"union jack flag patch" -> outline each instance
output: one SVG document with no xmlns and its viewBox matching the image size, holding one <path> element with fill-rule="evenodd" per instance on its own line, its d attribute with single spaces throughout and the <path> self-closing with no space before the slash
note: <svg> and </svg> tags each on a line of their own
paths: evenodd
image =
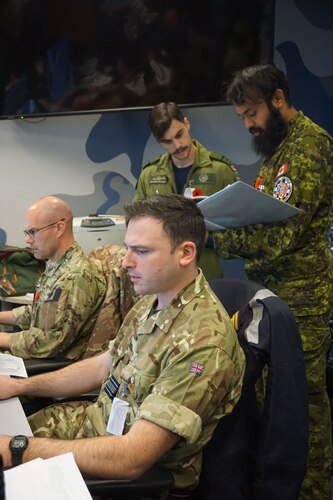
<svg viewBox="0 0 333 500">
<path fill-rule="evenodd" d="M 193 362 L 188 370 L 198 376 L 200 376 L 203 372 L 205 368 L 205 366 L 201 364 L 194 362 Z"/>
</svg>

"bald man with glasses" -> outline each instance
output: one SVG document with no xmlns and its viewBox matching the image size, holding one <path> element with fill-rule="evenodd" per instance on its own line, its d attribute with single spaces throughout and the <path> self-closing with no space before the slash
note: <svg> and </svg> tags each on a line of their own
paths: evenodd
<svg viewBox="0 0 333 500">
<path fill-rule="evenodd" d="M 105 295 L 106 287 L 105 278 L 97 266 L 87 257 L 74 239 L 72 227 L 73 215 L 69 205 L 61 199 L 53 196 L 46 196 L 36 201 L 26 210 L 24 223 L 26 243 L 30 246 L 35 258 L 47 261 L 45 270 L 37 284 L 32 305 L 19 307 L 10 311 L 0 312 L 0 324 L 17 325 L 22 331 L 12 333 L 0 332 L 0 348 L 22 358 L 50 358 L 63 357 L 72 360 L 80 359 L 84 353 Z"/>
</svg>

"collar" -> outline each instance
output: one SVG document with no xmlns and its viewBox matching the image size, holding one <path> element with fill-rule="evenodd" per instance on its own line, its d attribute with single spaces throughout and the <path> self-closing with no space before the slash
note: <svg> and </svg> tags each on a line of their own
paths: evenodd
<svg viewBox="0 0 333 500">
<path fill-rule="evenodd" d="M 138 326 L 137 335 L 143 335 L 152 332 L 156 326 L 166 334 L 170 331 L 169 330 L 177 316 L 182 312 L 183 307 L 189 303 L 203 291 L 208 285 L 206 280 L 203 275 L 202 271 L 199 268 L 199 272 L 197 278 L 185 288 L 173 299 L 171 303 L 151 316 L 149 317 L 151 309 L 156 300 L 156 295 L 151 297 L 147 306 L 141 317 L 138 318 L 138 324 L 143 326 Z"/>
<path fill-rule="evenodd" d="M 72 255 L 80 248 L 77 242 L 74 242 L 67 250 L 66 252 L 55 261 L 47 261 L 45 270 L 45 274 L 52 274 L 57 270 L 66 262 L 71 259 Z"/>
</svg>

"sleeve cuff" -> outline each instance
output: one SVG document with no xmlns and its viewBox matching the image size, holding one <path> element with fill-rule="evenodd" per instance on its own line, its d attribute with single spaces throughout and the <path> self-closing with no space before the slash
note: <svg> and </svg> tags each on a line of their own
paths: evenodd
<svg viewBox="0 0 333 500">
<path fill-rule="evenodd" d="M 159 394 L 150 394 L 144 401 L 140 407 L 135 419 L 144 419 L 152 422 L 162 427 L 167 429 L 185 439 L 188 444 L 193 444 L 199 437 L 202 427 L 202 422 L 200 416 L 188 408 Z"/>
</svg>

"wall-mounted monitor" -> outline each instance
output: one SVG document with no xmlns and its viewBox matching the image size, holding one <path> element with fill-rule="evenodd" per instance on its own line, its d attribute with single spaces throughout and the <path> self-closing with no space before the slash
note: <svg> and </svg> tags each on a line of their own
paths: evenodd
<svg viewBox="0 0 333 500">
<path fill-rule="evenodd" d="M 204 105 L 222 102 L 221 88 L 228 82 L 234 70 L 251 64 L 271 61 L 273 52 L 274 14 L 274 1 L 266 0 L 2 0 L 0 4 L 0 118 L 11 118 L 125 109 L 148 107 L 162 101 L 173 100 L 182 105 Z"/>
</svg>

